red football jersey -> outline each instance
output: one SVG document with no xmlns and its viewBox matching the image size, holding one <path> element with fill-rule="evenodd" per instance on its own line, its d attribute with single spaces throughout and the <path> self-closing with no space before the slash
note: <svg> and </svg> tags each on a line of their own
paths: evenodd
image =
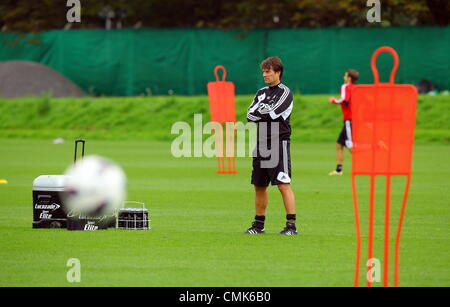
<svg viewBox="0 0 450 307">
<path fill-rule="evenodd" d="M 352 119 L 351 106 L 351 93 L 352 89 L 355 85 L 353 83 L 349 83 L 347 84 L 343 84 L 341 87 L 341 98 L 339 99 L 333 99 L 332 103 L 341 105 L 341 107 L 343 115 L 343 121 L 350 120 Z"/>
</svg>

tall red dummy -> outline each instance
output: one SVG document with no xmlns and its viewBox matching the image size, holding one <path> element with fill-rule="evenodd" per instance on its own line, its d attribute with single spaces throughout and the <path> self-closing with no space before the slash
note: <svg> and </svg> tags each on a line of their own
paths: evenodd
<svg viewBox="0 0 450 307">
<path fill-rule="evenodd" d="M 383 286 L 389 286 L 389 251 L 391 199 L 391 176 L 406 176 L 406 183 L 395 241 L 394 286 L 399 286 L 399 257 L 400 237 L 411 178 L 412 155 L 413 149 L 417 102 L 417 90 L 413 85 L 401 84 L 395 84 L 395 75 L 399 65 L 399 58 L 397 52 L 389 47 L 381 47 L 374 52 L 371 61 L 371 66 L 374 77 L 374 84 L 366 85 L 356 85 L 352 91 L 352 130 L 354 145 L 352 153 L 352 187 L 355 216 L 357 243 L 355 286 L 359 285 L 360 256 L 361 252 L 361 239 L 360 222 L 355 177 L 359 175 L 366 175 L 370 177 L 369 225 L 368 234 L 368 259 L 373 259 L 375 196 L 375 180 L 377 176 L 386 176 L 384 235 Z M 390 83 L 380 83 L 376 62 L 378 55 L 383 52 L 389 52 L 394 57 L 394 65 L 390 75 Z M 367 286 L 372 286 L 372 281 L 368 279 Z M 371 265 L 368 264 L 367 270 L 371 270 Z"/>
<path fill-rule="evenodd" d="M 207 84 L 207 88 L 208 92 L 210 109 L 211 121 L 216 122 L 220 124 L 220 129 L 214 130 L 216 149 L 218 160 L 218 174 L 236 173 L 235 158 L 234 154 L 236 121 L 235 106 L 235 87 L 233 83 L 225 81 L 227 72 L 224 66 L 215 66 L 214 73 L 216 80 Z M 226 154 L 224 154 L 223 129 L 223 124 L 225 124 L 226 150 Z M 223 71 L 222 80 L 219 80 L 218 72 L 219 68 Z M 227 158 L 228 164 L 225 170 L 225 155 Z"/>
</svg>

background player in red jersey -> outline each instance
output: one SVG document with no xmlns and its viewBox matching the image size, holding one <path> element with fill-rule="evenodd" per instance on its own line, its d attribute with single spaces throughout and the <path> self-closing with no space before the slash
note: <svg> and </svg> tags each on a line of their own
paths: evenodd
<svg viewBox="0 0 450 307">
<path fill-rule="evenodd" d="M 331 96 L 328 100 L 329 103 L 337 104 L 341 105 L 341 109 L 343 114 L 343 119 L 344 125 L 342 130 L 338 138 L 336 146 L 336 154 L 337 166 L 335 170 L 329 173 L 330 176 L 340 176 L 343 174 L 344 146 L 348 148 L 350 152 L 353 146 L 352 137 L 352 133 L 351 122 L 352 118 L 351 107 L 351 91 L 355 83 L 358 79 L 359 75 L 358 71 L 352 69 L 348 69 L 345 73 L 343 78 L 345 83 L 341 87 L 341 98 L 337 99 Z"/>
</svg>

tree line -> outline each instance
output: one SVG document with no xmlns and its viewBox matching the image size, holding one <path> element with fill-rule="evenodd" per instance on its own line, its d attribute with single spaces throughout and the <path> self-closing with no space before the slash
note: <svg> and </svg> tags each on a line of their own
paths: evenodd
<svg viewBox="0 0 450 307">
<path fill-rule="evenodd" d="M 0 4 L 0 30 L 11 32 L 35 32 L 58 29 L 95 29 L 104 28 L 109 23 L 110 28 L 138 28 L 142 27 L 159 28 L 205 28 L 228 29 L 286 28 L 352 27 L 415 26 L 448 26 L 450 19 L 450 0 L 378 0 L 381 4 L 381 22 L 369 23 L 366 18 L 366 14 L 374 0 L 242 0 L 82 0 L 78 0 L 81 4 L 81 23 L 68 23 L 66 17 L 68 9 L 67 0 L 2 0 Z"/>
</svg>

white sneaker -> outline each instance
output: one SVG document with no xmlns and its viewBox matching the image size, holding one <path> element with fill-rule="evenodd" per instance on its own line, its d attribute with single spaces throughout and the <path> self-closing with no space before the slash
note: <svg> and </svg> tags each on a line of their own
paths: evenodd
<svg viewBox="0 0 450 307">
<path fill-rule="evenodd" d="M 331 172 L 330 171 L 329 176 L 341 176 L 343 175 L 343 171 L 339 172 L 338 172 L 335 170 Z"/>
</svg>

